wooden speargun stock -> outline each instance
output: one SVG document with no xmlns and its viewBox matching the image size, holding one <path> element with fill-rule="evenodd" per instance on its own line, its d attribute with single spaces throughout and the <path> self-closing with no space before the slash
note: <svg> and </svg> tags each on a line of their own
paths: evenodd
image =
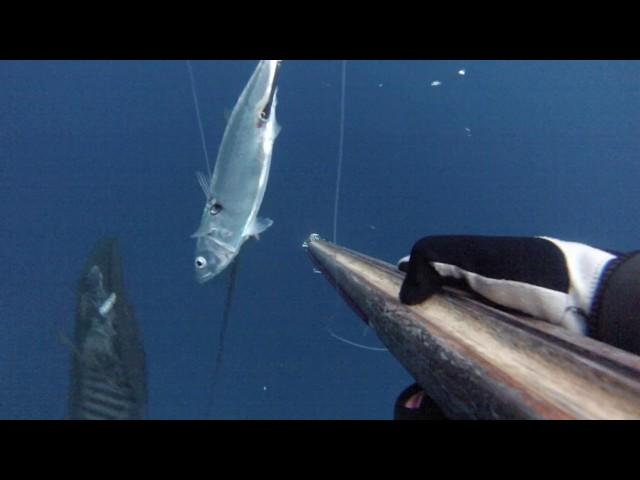
<svg viewBox="0 0 640 480">
<path fill-rule="evenodd" d="M 370 326 L 388 349 L 450 418 L 471 419 L 640 419 L 640 357 L 537 319 L 503 311 L 487 304 L 470 293 L 450 288 L 419 305 L 407 306 L 398 301 L 398 294 L 404 275 L 395 266 L 322 240 L 316 235 L 311 235 L 304 245 L 313 261 L 351 306 Z"/>
</svg>

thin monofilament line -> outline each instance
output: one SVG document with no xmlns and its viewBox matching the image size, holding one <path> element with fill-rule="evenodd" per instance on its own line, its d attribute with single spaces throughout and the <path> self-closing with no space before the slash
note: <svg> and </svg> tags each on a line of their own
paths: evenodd
<svg viewBox="0 0 640 480">
<path fill-rule="evenodd" d="M 329 329 L 328 332 L 331 336 L 340 341 L 349 345 L 364 349 L 371 351 L 387 351 L 387 348 L 376 347 L 372 347 L 355 342 L 352 341 L 338 335 Z"/>
<path fill-rule="evenodd" d="M 337 245 L 337 231 L 338 209 L 339 201 L 342 170 L 344 143 L 345 104 L 346 88 L 346 65 L 347 61 L 343 59 L 342 66 L 341 91 L 340 129 L 338 160 L 334 205 L 333 226 L 333 243 Z"/>
<path fill-rule="evenodd" d="M 340 112 L 340 130 L 337 171 L 335 194 L 333 217 L 333 243 L 337 246 L 337 229 L 338 211 L 340 192 L 342 169 L 344 145 L 344 141 L 346 96 L 346 69 L 347 61 L 343 59 L 342 64 L 341 89 Z M 346 344 L 370 351 L 386 351 L 386 348 L 370 347 L 347 339 L 333 332 L 329 324 L 326 329 L 333 338 Z M 340 296 L 338 293 L 335 298 L 335 315 L 337 315 L 340 303 Z M 335 281 L 335 287 L 338 292 L 340 288 L 340 280 L 336 274 Z"/>
<path fill-rule="evenodd" d="M 211 172 L 209 159 L 207 147 L 201 119 L 199 107 L 199 103 L 196 90 L 194 78 L 190 61 L 186 60 L 189 74 L 193 98 L 198 122 L 202 145 L 206 161 L 208 178 L 212 177 L 211 176 Z"/>
<path fill-rule="evenodd" d="M 237 280 L 239 261 L 239 255 L 232 264 L 229 279 L 229 284 L 225 300 L 222 319 L 222 324 L 220 328 L 218 343 L 218 350 L 215 361 L 214 368 L 205 418 L 210 418 L 213 412 L 214 401 L 215 401 L 216 388 L 219 382 L 223 364 L 225 346 L 227 333 Z"/>
</svg>

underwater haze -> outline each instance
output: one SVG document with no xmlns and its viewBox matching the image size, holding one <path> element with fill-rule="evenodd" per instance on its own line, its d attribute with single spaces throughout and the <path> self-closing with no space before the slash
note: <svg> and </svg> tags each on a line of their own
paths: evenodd
<svg viewBox="0 0 640 480">
<path fill-rule="evenodd" d="M 0 262 L 0 419 L 66 419 L 72 350 L 60 336 L 73 337 L 77 284 L 86 258 L 101 237 L 118 236 L 128 297 L 141 331 L 148 375 L 148 419 L 391 419 L 396 398 L 413 380 L 389 352 L 360 349 L 335 339 L 328 331 L 367 347 L 383 347 L 374 334 L 342 301 L 322 275 L 317 275 L 301 243 L 313 232 L 332 240 L 340 131 L 342 61 L 284 61 L 280 72 L 277 117 L 282 130 L 275 143 L 270 176 L 260 216 L 272 218 L 275 225 L 242 248 L 220 379 L 211 392 L 229 271 L 202 285 L 196 282 L 193 265 L 195 241 L 189 236 L 197 229 L 205 200 L 194 173 L 206 169 L 186 61 L 0 61 Z M 343 162 L 337 224 L 337 243 L 391 263 L 408 254 L 415 240 L 429 234 L 544 235 L 622 251 L 640 249 L 640 158 L 640 61 L 358 61 L 347 61 Z M 257 61 L 192 61 L 208 152 L 213 164 L 226 123 L 225 112 L 232 109 Z"/>
</svg>

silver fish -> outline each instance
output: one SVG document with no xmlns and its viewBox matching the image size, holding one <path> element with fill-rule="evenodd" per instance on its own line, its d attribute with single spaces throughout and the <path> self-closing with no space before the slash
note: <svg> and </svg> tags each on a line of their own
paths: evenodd
<svg viewBox="0 0 640 480">
<path fill-rule="evenodd" d="M 220 273 L 235 259 L 246 239 L 257 236 L 273 224 L 271 219 L 257 217 L 264 195 L 268 179 L 274 142 L 280 130 L 276 120 L 277 82 L 281 60 L 261 60 L 240 96 L 229 118 L 219 150 L 213 174 L 210 179 L 198 172 L 198 180 L 205 195 L 206 201 L 199 228 L 192 236 L 196 238 L 195 271 L 197 281 L 202 284 Z"/>
<path fill-rule="evenodd" d="M 89 257 L 79 284 L 75 331 L 75 338 L 71 346 L 73 350 L 69 403 L 69 419 L 109 419 L 113 420 L 140 419 L 144 417 L 146 408 L 146 376 L 144 352 L 132 309 L 125 297 L 120 258 L 116 240 L 108 238 L 99 242 Z"/>
</svg>

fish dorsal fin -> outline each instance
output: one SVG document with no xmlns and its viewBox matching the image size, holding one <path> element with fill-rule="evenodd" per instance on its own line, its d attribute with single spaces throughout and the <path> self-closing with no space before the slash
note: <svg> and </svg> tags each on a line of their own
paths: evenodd
<svg viewBox="0 0 640 480">
<path fill-rule="evenodd" d="M 259 235 L 273 225 L 273 220 L 269 218 L 260 218 L 258 217 L 247 229 L 244 236 L 249 237 L 254 237 L 259 240 Z"/>
<path fill-rule="evenodd" d="M 204 173 L 198 171 L 196 174 L 197 180 L 206 198 L 209 199 L 209 180 Z"/>
</svg>

